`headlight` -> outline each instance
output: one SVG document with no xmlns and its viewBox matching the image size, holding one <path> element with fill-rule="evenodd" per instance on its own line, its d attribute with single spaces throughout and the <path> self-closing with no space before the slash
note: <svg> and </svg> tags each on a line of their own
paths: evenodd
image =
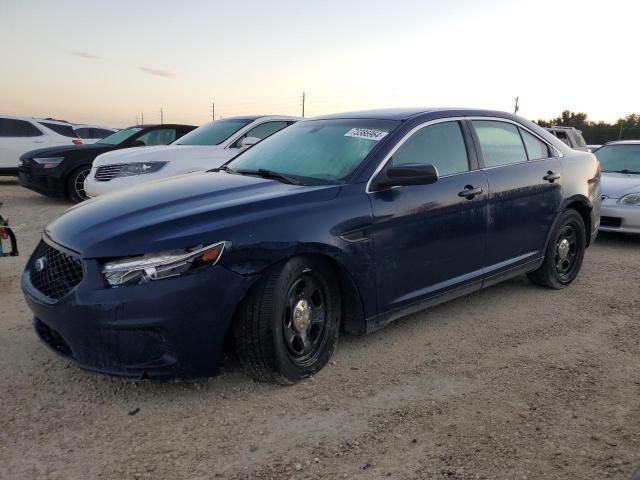
<svg viewBox="0 0 640 480">
<path fill-rule="evenodd" d="M 625 195 L 617 202 L 621 205 L 636 206 L 640 206 L 640 193 L 633 193 Z"/>
<path fill-rule="evenodd" d="M 64 159 L 64 157 L 33 157 L 33 161 L 47 169 L 50 168 L 54 168 L 58 166 Z"/>
<path fill-rule="evenodd" d="M 111 288 L 125 285 L 139 284 L 180 275 L 194 268 L 207 265 L 215 265 L 221 256 L 226 242 L 221 242 L 215 244 L 188 250 L 175 250 L 116 260 L 103 265 L 102 274 Z"/>
<path fill-rule="evenodd" d="M 117 176 L 120 177 L 130 176 L 153 173 L 159 170 L 165 166 L 169 162 L 140 162 L 138 163 L 132 163 L 126 164 L 119 172 Z"/>
</svg>

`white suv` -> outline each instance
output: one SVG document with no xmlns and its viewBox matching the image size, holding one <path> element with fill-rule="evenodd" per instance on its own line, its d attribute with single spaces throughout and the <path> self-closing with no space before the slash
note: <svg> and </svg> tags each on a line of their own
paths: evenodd
<svg viewBox="0 0 640 480">
<path fill-rule="evenodd" d="M 221 166 L 240 152 L 267 137 L 298 121 L 300 117 L 282 116 L 244 116 L 242 117 L 231 117 L 206 124 L 188 133 L 170 145 L 141 148 L 132 148 L 105 153 L 98 156 L 93 162 L 91 171 L 84 184 L 86 195 L 92 197 L 142 183 L 193 172 L 209 170 Z"/>
<path fill-rule="evenodd" d="M 71 124 L 64 122 L 26 117 L 0 116 L 0 175 L 16 175 L 20 156 L 25 153 L 36 149 L 82 143 L 74 131 Z"/>
</svg>

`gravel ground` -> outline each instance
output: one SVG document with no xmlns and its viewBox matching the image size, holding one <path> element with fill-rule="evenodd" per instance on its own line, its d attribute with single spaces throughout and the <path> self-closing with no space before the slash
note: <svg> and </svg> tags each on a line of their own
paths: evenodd
<svg viewBox="0 0 640 480">
<path fill-rule="evenodd" d="M 332 363 L 315 377 L 291 388 L 255 383 L 229 361 L 220 377 L 198 381 L 169 383 L 132 382 L 86 373 L 50 352 L 36 339 L 19 286 L 19 276 L 45 225 L 70 205 L 31 193 L 7 179 L 0 179 L 0 202 L 4 202 L 2 213 L 27 226 L 19 234 L 21 257 L 0 259 L 0 473 L 2 479 L 211 479 L 398 478 L 503 479 L 629 479 L 640 460 L 640 237 L 601 235 L 587 253 L 581 275 L 573 285 L 561 292 L 535 287 L 522 277 L 400 320 L 369 336 L 341 338 Z"/>
</svg>

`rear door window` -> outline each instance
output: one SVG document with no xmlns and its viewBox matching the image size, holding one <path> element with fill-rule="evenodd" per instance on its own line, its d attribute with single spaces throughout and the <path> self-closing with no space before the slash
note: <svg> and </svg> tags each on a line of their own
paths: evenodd
<svg viewBox="0 0 640 480">
<path fill-rule="evenodd" d="M 478 138 L 484 159 L 485 167 L 492 167 L 520 163 L 528 160 L 527 154 L 521 137 L 517 127 L 511 123 L 487 120 L 473 120 L 472 124 Z"/>
<path fill-rule="evenodd" d="M 71 125 L 66 125 L 58 124 L 47 122 L 37 122 L 50 129 L 56 133 L 63 136 L 73 138 L 79 138 L 76 134 Z"/>
<path fill-rule="evenodd" d="M 441 176 L 464 172 L 469 170 L 469 164 L 466 146 L 459 123 L 454 121 L 434 124 L 420 129 L 404 142 L 393 155 L 391 159 L 392 165 L 415 164 L 434 165 Z"/>
<path fill-rule="evenodd" d="M 0 137 L 34 137 L 43 135 L 43 133 L 34 125 L 28 121 L 4 118 L 0 118 Z"/>
<path fill-rule="evenodd" d="M 521 129 L 520 130 L 526 149 L 529 160 L 536 160 L 548 158 L 550 157 L 549 150 L 548 146 L 543 142 L 525 130 Z"/>
</svg>

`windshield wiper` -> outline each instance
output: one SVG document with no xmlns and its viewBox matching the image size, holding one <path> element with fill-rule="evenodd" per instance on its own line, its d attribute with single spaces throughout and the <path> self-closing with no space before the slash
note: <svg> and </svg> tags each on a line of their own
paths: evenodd
<svg viewBox="0 0 640 480">
<path fill-rule="evenodd" d="M 277 180 L 286 183 L 296 185 L 302 185 L 302 183 L 297 179 L 291 176 L 277 172 L 265 169 L 249 170 L 251 169 L 242 169 L 240 170 L 235 170 L 234 173 L 244 174 L 249 175 L 256 175 L 263 178 L 267 178 Z"/>
<path fill-rule="evenodd" d="M 230 168 L 226 165 L 221 165 L 223 166 L 218 167 L 208 170 L 208 172 L 214 172 L 223 171 L 229 173 L 236 173 L 236 171 Z"/>
</svg>

